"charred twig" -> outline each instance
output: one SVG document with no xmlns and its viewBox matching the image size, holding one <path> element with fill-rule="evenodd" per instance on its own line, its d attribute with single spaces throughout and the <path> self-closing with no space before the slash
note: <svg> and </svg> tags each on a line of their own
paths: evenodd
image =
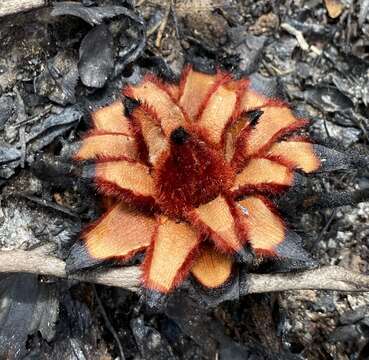
<svg viewBox="0 0 369 360">
<path fill-rule="evenodd" d="M 26 155 L 27 149 L 26 139 L 25 128 L 23 125 L 19 130 L 19 135 L 21 147 L 21 157 L 20 162 L 21 168 L 24 168 L 25 164 Z M 15 89 L 18 105 L 17 107 L 18 119 L 20 122 L 24 122 L 27 118 L 23 99 L 18 89 Z"/>
<path fill-rule="evenodd" d="M 78 214 L 75 213 L 70 209 L 64 206 L 62 206 L 53 202 L 25 193 L 19 193 L 17 194 L 13 194 L 16 196 L 27 199 L 44 207 L 47 208 L 60 212 L 66 215 L 78 220 L 79 218 Z"/>
<path fill-rule="evenodd" d="M 165 11 L 164 17 L 159 27 L 156 40 L 155 42 L 155 46 L 158 48 L 160 48 L 162 38 L 168 21 L 171 8 L 171 4 L 169 3 Z"/>
<path fill-rule="evenodd" d="M 2 0 L 0 3 L 0 17 L 7 16 L 5 15 L 15 14 L 26 11 L 41 7 L 46 6 L 47 2 L 47 0 L 21 0 L 23 1 L 15 0 Z"/>
<path fill-rule="evenodd" d="M 291 25 L 287 23 L 282 23 L 281 26 L 285 31 L 294 36 L 295 36 L 298 43 L 301 49 L 305 51 L 308 51 L 310 47 L 309 46 L 309 45 L 305 39 L 302 32 L 296 29 Z"/>
<path fill-rule="evenodd" d="M 121 343 L 119 337 L 109 319 L 106 312 L 102 302 L 99 296 L 95 287 L 93 287 L 95 297 L 100 310 L 101 314 L 103 317 L 107 328 L 111 333 L 116 342 L 119 349 L 120 356 L 120 360 L 126 360 L 122 344 Z"/>
<path fill-rule="evenodd" d="M 314 243 L 314 245 L 319 244 L 322 239 L 324 235 L 330 226 L 336 215 L 337 211 L 336 207 L 335 209 L 333 209 L 329 218 L 325 225 L 321 231 L 317 239 Z"/>
<path fill-rule="evenodd" d="M 49 255 L 50 247 L 28 251 L 21 250 L 5 251 L 0 251 L 0 273 L 15 273 L 22 272 L 52 276 L 101 284 L 111 286 L 126 288 L 133 291 L 137 291 L 140 283 L 141 272 L 139 267 L 123 267 L 105 270 L 103 272 L 97 271 L 80 274 L 67 275 L 65 271 L 65 263 L 61 260 Z M 272 292 L 290 290 L 301 290 L 305 289 L 326 290 L 346 291 L 353 292 L 364 292 L 369 291 L 369 275 L 357 273 L 338 266 L 326 266 L 316 269 L 298 273 L 280 274 L 249 274 L 247 280 L 248 286 L 241 290 L 241 295 L 255 293 Z"/>
</svg>

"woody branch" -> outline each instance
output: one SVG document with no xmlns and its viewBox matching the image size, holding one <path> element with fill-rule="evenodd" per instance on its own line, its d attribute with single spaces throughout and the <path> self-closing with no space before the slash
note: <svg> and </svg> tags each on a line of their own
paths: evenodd
<svg viewBox="0 0 369 360">
<path fill-rule="evenodd" d="M 5 251 L 0 251 L 0 273 L 19 273 L 23 272 L 88 282 L 124 288 L 134 291 L 137 290 L 140 284 L 140 277 L 141 273 L 140 268 L 135 266 L 127 267 L 122 267 L 100 271 L 89 272 L 82 274 L 67 275 L 65 271 L 65 262 L 51 255 L 52 246 L 46 246 L 30 251 L 19 250 Z M 242 290 L 241 295 L 255 293 L 310 289 L 321 290 L 332 290 L 354 292 L 361 292 L 369 291 L 369 275 L 362 274 L 337 266 L 325 266 L 320 268 L 291 274 L 249 274 L 248 283 L 248 287 Z"/>
</svg>

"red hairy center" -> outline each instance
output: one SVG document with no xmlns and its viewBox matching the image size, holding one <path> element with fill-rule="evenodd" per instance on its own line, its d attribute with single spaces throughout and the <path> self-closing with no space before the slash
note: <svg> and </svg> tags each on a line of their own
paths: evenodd
<svg viewBox="0 0 369 360">
<path fill-rule="evenodd" d="M 210 201 L 231 187 L 235 176 L 233 170 L 225 161 L 221 153 L 214 149 L 210 148 L 202 141 L 195 137 L 182 128 L 175 129 L 171 136 L 171 144 L 169 153 L 159 162 L 155 175 L 156 197 L 162 211 L 170 216 L 183 217 L 188 210 Z"/>
</svg>

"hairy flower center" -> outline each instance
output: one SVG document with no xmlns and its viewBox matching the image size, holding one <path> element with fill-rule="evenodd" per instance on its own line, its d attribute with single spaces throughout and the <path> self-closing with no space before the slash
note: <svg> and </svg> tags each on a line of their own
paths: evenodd
<svg viewBox="0 0 369 360">
<path fill-rule="evenodd" d="M 187 211 L 204 203 L 206 203 L 217 197 L 221 193 L 229 189 L 233 183 L 234 173 L 230 166 L 225 162 L 221 153 L 214 149 L 209 148 L 206 144 L 189 133 L 184 128 L 177 128 L 171 135 L 171 143 L 170 152 L 160 164 L 155 174 L 156 192 L 156 197 L 163 212 L 169 215 L 179 217 L 183 217 Z"/>
</svg>

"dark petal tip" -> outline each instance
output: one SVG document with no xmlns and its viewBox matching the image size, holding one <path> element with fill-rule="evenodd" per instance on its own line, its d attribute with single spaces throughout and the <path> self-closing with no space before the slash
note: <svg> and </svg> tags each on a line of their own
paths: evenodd
<svg viewBox="0 0 369 360">
<path fill-rule="evenodd" d="M 190 136 L 188 132 L 182 127 L 178 127 L 177 129 L 173 130 L 170 136 L 171 140 L 176 144 L 181 145 L 179 144 L 184 144 Z"/>
</svg>

